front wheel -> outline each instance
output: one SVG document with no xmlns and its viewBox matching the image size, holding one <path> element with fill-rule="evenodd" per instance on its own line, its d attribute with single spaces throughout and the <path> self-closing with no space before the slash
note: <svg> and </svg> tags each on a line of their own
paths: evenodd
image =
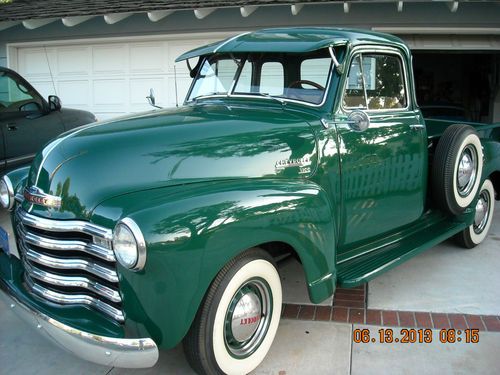
<svg viewBox="0 0 500 375">
<path fill-rule="evenodd" d="M 209 289 L 193 323 L 183 343 L 186 357 L 192 368 L 200 374 L 245 374 L 250 372 L 260 364 L 269 350 L 276 334 L 281 314 L 282 294 L 280 278 L 272 257 L 261 249 L 254 248 L 246 251 L 227 264 L 218 274 Z"/>
<path fill-rule="evenodd" d="M 474 223 L 457 235 L 456 238 L 460 245 L 466 248 L 472 248 L 478 245 L 486 238 L 493 219 L 495 200 L 495 191 L 492 182 L 488 179 L 486 179 L 483 184 L 480 191 L 478 200 L 476 204 Z"/>
</svg>

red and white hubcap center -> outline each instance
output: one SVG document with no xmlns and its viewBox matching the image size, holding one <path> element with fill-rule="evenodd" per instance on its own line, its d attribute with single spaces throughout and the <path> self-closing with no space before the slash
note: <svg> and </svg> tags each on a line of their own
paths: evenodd
<svg viewBox="0 0 500 375">
<path fill-rule="evenodd" d="M 260 323 L 262 312 L 262 308 L 260 300 L 256 294 L 252 292 L 249 292 L 242 296 L 235 306 L 232 317 L 231 326 L 233 337 L 239 342 L 244 342 L 250 339 L 256 331 Z"/>
</svg>

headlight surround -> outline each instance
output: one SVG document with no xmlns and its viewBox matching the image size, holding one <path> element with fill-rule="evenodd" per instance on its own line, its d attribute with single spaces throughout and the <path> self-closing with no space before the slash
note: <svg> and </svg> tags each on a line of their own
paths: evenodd
<svg viewBox="0 0 500 375">
<path fill-rule="evenodd" d="M 146 261 L 146 246 L 143 234 L 137 224 L 131 218 L 125 218 L 118 222 L 113 232 L 113 249 L 118 262 L 123 266 L 134 271 L 138 271 L 143 269 Z"/>
<path fill-rule="evenodd" d="M 3 207 L 9 210 L 12 210 L 15 201 L 14 196 L 14 191 L 12 183 L 8 176 L 4 175 L 0 181 L 0 202 Z"/>
</svg>

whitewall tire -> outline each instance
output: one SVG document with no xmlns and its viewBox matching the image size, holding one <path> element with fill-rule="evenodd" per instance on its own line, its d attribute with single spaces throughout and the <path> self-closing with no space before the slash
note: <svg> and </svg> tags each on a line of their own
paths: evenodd
<svg viewBox="0 0 500 375">
<path fill-rule="evenodd" d="M 460 215 L 473 201 L 477 196 L 481 180 L 483 165 L 483 154 L 481 142 L 475 129 L 467 125 L 452 125 L 447 128 L 441 137 L 436 148 L 433 161 L 432 174 L 432 191 L 434 200 L 437 206 L 443 210 L 455 215 Z"/>
<path fill-rule="evenodd" d="M 489 231 L 493 218 L 495 202 L 495 191 L 492 182 L 488 179 L 486 179 L 481 188 L 476 206 L 476 210 L 475 214 L 474 223 L 457 235 L 457 240 L 461 246 L 468 248 L 472 248 L 484 241 Z"/>
<path fill-rule="evenodd" d="M 263 250 L 255 248 L 246 251 L 227 264 L 219 273 L 211 285 L 189 332 L 184 341 L 184 349 L 189 363 L 199 374 L 246 374 L 252 371 L 262 362 L 269 350 L 276 334 L 280 320 L 282 301 L 281 281 L 272 257 Z"/>
</svg>

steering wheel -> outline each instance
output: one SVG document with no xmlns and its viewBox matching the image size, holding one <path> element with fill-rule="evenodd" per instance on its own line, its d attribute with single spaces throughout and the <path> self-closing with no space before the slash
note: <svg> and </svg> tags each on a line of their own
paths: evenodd
<svg viewBox="0 0 500 375">
<path fill-rule="evenodd" d="M 300 85 L 305 84 L 315 87 L 317 89 L 322 90 L 326 89 L 324 87 L 317 83 L 309 80 L 296 80 L 289 85 L 288 88 L 292 88 L 297 87 Z"/>
</svg>

